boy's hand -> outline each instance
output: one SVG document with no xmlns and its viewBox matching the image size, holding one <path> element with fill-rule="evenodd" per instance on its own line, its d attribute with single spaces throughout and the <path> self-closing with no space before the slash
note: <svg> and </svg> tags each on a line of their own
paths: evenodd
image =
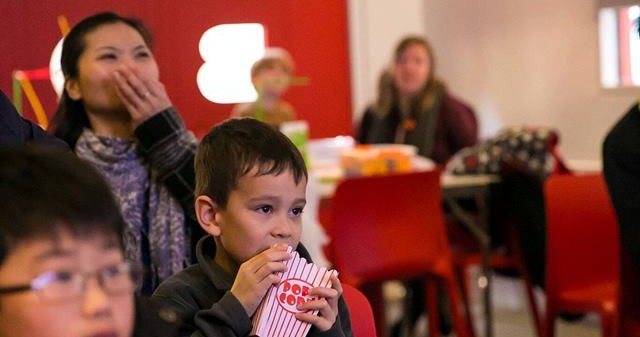
<svg viewBox="0 0 640 337">
<path fill-rule="evenodd" d="M 134 128 L 150 117 L 170 107 L 172 104 L 166 92 L 164 85 L 156 79 L 145 78 L 132 69 L 123 68 L 114 72 L 113 77 L 116 84 L 117 92 L 120 99 L 131 116 L 132 124 Z"/>
<path fill-rule="evenodd" d="M 331 276 L 332 287 L 330 288 L 318 287 L 314 288 L 309 292 L 309 296 L 314 296 L 319 299 L 310 301 L 309 301 L 299 305 L 297 309 L 308 311 L 319 309 L 319 314 L 315 315 L 310 312 L 297 313 L 296 318 L 302 321 L 310 323 L 317 327 L 321 331 L 328 331 L 334 324 L 338 314 L 338 300 L 343 291 L 341 284 L 337 276 L 335 274 Z"/>
<path fill-rule="evenodd" d="M 256 310 L 271 285 L 279 283 L 281 280 L 277 273 L 286 271 L 287 267 L 283 261 L 291 259 L 292 255 L 286 251 L 288 246 L 284 244 L 279 244 L 266 250 L 243 263 L 240 267 L 230 292 L 237 298 L 244 308 L 248 316 L 252 316 Z"/>
</svg>

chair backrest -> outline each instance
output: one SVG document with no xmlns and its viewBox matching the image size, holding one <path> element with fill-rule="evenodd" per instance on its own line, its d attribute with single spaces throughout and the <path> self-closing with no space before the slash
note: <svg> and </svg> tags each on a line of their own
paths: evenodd
<svg viewBox="0 0 640 337">
<path fill-rule="evenodd" d="M 549 295 L 559 291 L 619 279 L 620 263 L 620 248 L 617 222 L 603 176 L 599 174 L 589 174 L 587 175 L 576 175 L 552 176 L 545 184 L 545 207 L 547 214 L 547 230 L 546 285 Z"/>
<path fill-rule="evenodd" d="M 404 174 L 386 175 L 347 179 L 338 185 L 332 201 L 332 223 L 328 230 L 331 240 L 331 254 L 333 262 L 344 281 L 353 284 L 360 284 L 365 281 L 376 281 L 425 275 L 446 258 L 451 259 L 443 221 L 440 187 L 440 172 L 436 170 Z"/>
<path fill-rule="evenodd" d="M 352 328 L 355 337 L 375 337 L 377 336 L 374 316 L 371 305 L 365 295 L 356 288 L 346 283 L 342 283 L 343 292 L 343 296 L 349 310 Z"/>
</svg>

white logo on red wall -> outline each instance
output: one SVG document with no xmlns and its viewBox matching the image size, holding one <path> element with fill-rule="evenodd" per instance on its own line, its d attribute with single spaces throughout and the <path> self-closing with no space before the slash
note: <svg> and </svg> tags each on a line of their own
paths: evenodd
<svg viewBox="0 0 640 337">
<path fill-rule="evenodd" d="M 250 71 L 252 64 L 264 54 L 265 46 L 265 31 L 263 25 L 256 23 L 237 23 L 235 24 L 223 24 L 214 26 L 206 30 L 201 37 L 199 43 L 199 51 L 203 62 L 197 73 L 196 81 L 201 94 L 209 101 L 223 104 L 228 103 L 251 102 L 256 100 L 257 94 L 252 84 Z"/>
<path fill-rule="evenodd" d="M 280 306 L 287 311 L 294 313 L 303 312 L 297 308 L 298 305 L 314 299 L 308 296 L 309 291 L 314 287 L 311 284 L 299 279 L 288 279 L 281 282 L 276 290 L 277 301 Z"/>
</svg>

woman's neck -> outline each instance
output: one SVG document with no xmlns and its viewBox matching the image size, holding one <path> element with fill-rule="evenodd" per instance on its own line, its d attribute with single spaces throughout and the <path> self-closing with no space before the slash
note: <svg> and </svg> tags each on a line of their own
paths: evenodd
<svg viewBox="0 0 640 337">
<path fill-rule="evenodd" d="M 130 138 L 133 134 L 133 127 L 130 118 L 124 117 L 119 117 L 115 114 L 111 115 L 87 113 L 92 130 L 96 135 L 115 138 L 123 138 L 125 139 Z"/>
</svg>

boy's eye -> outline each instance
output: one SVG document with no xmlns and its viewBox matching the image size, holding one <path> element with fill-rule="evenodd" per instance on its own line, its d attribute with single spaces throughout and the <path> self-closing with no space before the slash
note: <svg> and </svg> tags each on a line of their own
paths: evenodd
<svg viewBox="0 0 640 337">
<path fill-rule="evenodd" d="M 293 208 L 291 211 L 291 213 L 295 216 L 300 216 L 303 212 L 303 208 L 301 207 L 299 208 Z"/>
<path fill-rule="evenodd" d="M 112 278 L 120 276 L 124 274 L 128 273 L 128 269 L 124 268 L 127 264 L 121 265 L 123 264 L 119 265 L 115 265 L 109 266 L 105 268 L 101 271 L 101 274 L 103 278 Z"/>
<path fill-rule="evenodd" d="M 54 272 L 53 275 L 52 279 L 53 279 L 57 282 L 68 282 L 73 279 L 73 275 L 75 274 L 70 271 L 56 271 L 58 272 Z"/>
<path fill-rule="evenodd" d="M 261 206 L 256 210 L 259 212 L 267 214 L 272 212 L 273 211 L 273 207 L 271 206 L 265 205 L 267 206 Z"/>
<path fill-rule="evenodd" d="M 75 274 L 70 271 L 56 271 L 52 272 L 47 272 L 42 274 L 33 281 L 32 284 L 36 289 L 46 289 L 44 288 L 52 289 L 61 287 L 65 287 L 73 283 Z"/>
</svg>

